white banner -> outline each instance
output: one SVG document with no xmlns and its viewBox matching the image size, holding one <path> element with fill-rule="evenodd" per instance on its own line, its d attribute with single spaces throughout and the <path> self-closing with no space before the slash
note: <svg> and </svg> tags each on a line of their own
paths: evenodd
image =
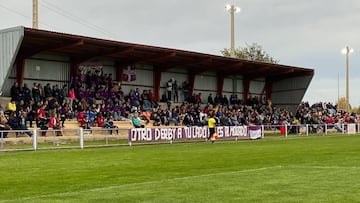
<svg viewBox="0 0 360 203">
<path fill-rule="evenodd" d="M 122 81 L 125 82 L 129 82 L 136 81 L 136 75 L 135 66 L 130 65 L 128 66 L 127 67 L 127 68 L 123 70 L 122 77 Z"/>
<path fill-rule="evenodd" d="M 356 134 L 356 124 L 348 124 L 347 127 L 347 134 Z"/>
<path fill-rule="evenodd" d="M 170 128 L 134 128 L 129 130 L 129 142 L 144 141 L 149 141 L 172 140 L 178 140 L 207 139 L 209 134 L 209 130 L 207 126 L 203 127 L 186 127 L 178 128 L 180 127 Z M 224 139 L 233 137 L 242 138 L 249 138 L 248 130 L 248 126 L 216 126 L 216 132 L 218 136 L 218 139 Z M 261 135 L 261 128 L 260 128 L 253 132 L 254 137 L 256 133 Z M 260 130 L 260 132 L 257 131 Z"/>
</svg>

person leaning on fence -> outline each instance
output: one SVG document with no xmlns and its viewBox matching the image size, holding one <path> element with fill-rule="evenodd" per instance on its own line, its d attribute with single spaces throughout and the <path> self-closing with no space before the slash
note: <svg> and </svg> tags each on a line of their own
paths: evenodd
<svg viewBox="0 0 360 203">
<path fill-rule="evenodd" d="M 134 114 L 131 120 L 134 127 L 137 128 L 144 128 L 144 125 L 141 124 L 141 120 L 140 120 L 138 112 L 134 112 Z"/>
</svg>

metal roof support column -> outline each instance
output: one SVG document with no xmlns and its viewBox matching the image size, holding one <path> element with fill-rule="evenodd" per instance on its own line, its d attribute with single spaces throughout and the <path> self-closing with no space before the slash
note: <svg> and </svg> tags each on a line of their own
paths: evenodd
<svg viewBox="0 0 360 203">
<path fill-rule="evenodd" d="M 243 96 L 244 104 L 247 104 L 248 102 L 249 97 L 250 81 L 249 79 L 244 79 L 243 82 Z"/>
<path fill-rule="evenodd" d="M 21 58 L 16 61 L 16 81 L 19 85 L 20 86 L 24 85 L 22 84 L 24 80 L 25 70 L 25 58 Z"/>
<path fill-rule="evenodd" d="M 155 99 L 156 101 L 160 101 L 160 86 L 162 74 L 162 71 L 158 69 L 155 69 L 154 72 L 154 93 Z"/>
<path fill-rule="evenodd" d="M 194 90 L 195 78 L 195 74 L 191 73 L 190 72 L 189 79 L 189 83 L 190 87 L 189 94 L 190 98 L 193 94 Z"/>
<path fill-rule="evenodd" d="M 70 65 L 70 82 L 72 81 L 73 77 L 77 76 L 78 75 L 79 65 L 79 64 L 75 62 L 71 62 Z"/>
<path fill-rule="evenodd" d="M 217 93 L 220 95 L 222 95 L 224 83 L 224 77 L 223 75 L 219 75 L 218 73 L 217 80 Z"/>
<path fill-rule="evenodd" d="M 118 83 L 121 84 L 122 84 L 122 76 L 124 68 L 124 66 L 119 65 L 121 64 L 116 63 L 115 66 L 116 71 L 115 80 L 120 82 Z"/>
<path fill-rule="evenodd" d="M 267 78 L 266 77 L 265 86 L 266 96 L 266 100 L 270 99 L 271 100 L 272 93 L 272 89 L 273 81 L 271 79 Z"/>
</svg>

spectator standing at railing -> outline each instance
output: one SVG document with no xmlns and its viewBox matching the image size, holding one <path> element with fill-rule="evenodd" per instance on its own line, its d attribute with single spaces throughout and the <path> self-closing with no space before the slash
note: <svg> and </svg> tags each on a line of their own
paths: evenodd
<svg viewBox="0 0 360 203">
<path fill-rule="evenodd" d="M 20 94 L 21 90 L 21 89 L 18 82 L 14 82 L 14 83 L 10 90 L 10 95 L 12 100 L 18 101 L 19 99 Z"/>
<path fill-rule="evenodd" d="M 218 105 L 222 103 L 222 97 L 218 94 L 217 93 L 214 99 L 214 105 Z"/>
<path fill-rule="evenodd" d="M 174 80 L 173 83 L 173 87 L 172 87 L 174 95 L 173 96 L 174 102 L 179 102 L 178 98 L 179 100 L 178 90 L 179 92 L 179 87 L 176 80 Z"/>
<path fill-rule="evenodd" d="M 44 88 L 44 92 L 45 98 L 46 99 L 53 96 L 53 90 L 51 88 L 50 83 L 47 83 Z"/>
<path fill-rule="evenodd" d="M 166 84 L 167 96 L 167 100 L 170 101 L 172 100 L 172 94 L 173 84 L 173 80 L 171 79 L 169 79 Z"/>
<path fill-rule="evenodd" d="M 235 105 L 237 102 L 237 100 L 234 94 L 233 93 L 230 97 L 229 101 L 230 103 L 230 105 Z"/>
<path fill-rule="evenodd" d="M 207 98 L 207 103 L 211 105 L 215 105 L 214 104 L 212 93 L 209 93 L 208 100 Z"/>
<path fill-rule="evenodd" d="M 68 89 L 66 83 L 65 86 L 64 84 L 62 88 L 59 88 L 58 86 L 58 92 L 59 90 L 58 97 L 59 98 L 57 98 L 60 105 L 63 105 L 66 97 L 68 97 Z"/>
<path fill-rule="evenodd" d="M 24 83 L 24 85 L 22 89 L 23 94 L 24 96 L 24 100 L 27 105 L 29 105 L 29 104 L 32 99 L 31 95 L 31 91 L 28 87 L 27 83 Z"/>
<path fill-rule="evenodd" d="M 32 92 L 32 96 L 35 102 L 36 103 L 40 101 L 41 99 L 41 94 L 37 83 L 33 83 Z"/>
<path fill-rule="evenodd" d="M 43 86 L 39 83 L 37 84 L 40 94 L 41 100 L 44 100 L 45 96 Z"/>
<path fill-rule="evenodd" d="M 224 94 L 221 100 L 222 105 L 227 106 L 229 105 L 229 101 L 226 95 Z"/>
</svg>

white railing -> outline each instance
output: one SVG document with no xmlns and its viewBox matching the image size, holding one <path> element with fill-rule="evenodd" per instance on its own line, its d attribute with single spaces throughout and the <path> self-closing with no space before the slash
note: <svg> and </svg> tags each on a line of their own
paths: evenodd
<svg viewBox="0 0 360 203">
<path fill-rule="evenodd" d="M 119 145 L 128 145 L 128 138 L 127 136 L 129 128 L 120 128 L 116 129 L 104 128 L 97 128 L 95 127 L 90 130 L 79 128 L 69 129 L 65 128 L 60 130 L 52 130 L 54 129 L 44 130 L 37 129 L 31 130 L 0 130 L 0 151 L 7 151 L 30 150 L 48 149 L 67 148 L 78 148 L 82 149 L 86 147 L 108 146 Z M 122 135 L 118 135 L 115 131 L 122 131 Z M 31 137 L 24 133 L 28 133 L 31 132 Z M 60 133 L 64 135 L 60 137 Z"/>
<path fill-rule="evenodd" d="M 53 129 L 45 130 L 36 129 L 30 130 L 0 130 L 0 151 L 32 150 L 66 148 L 78 148 L 112 146 L 126 145 L 130 146 L 134 143 L 138 143 L 142 144 L 147 143 L 157 143 L 161 142 L 170 143 L 174 141 L 184 142 L 193 141 L 202 141 L 206 140 L 207 135 L 195 136 L 197 139 L 188 139 L 186 132 L 185 127 L 164 127 L 162 129 L 176 129 L 176 133 L 182 131 L 184 134 L 176 134 L 177 137 L 172 137 L 161 140 L 152 139 L 146 140 L 137 140 L 132 137 L 135 129 L 123 128 L 114 129 L 104 128 L 92 128 L 91 130 L 79 128 L 71 129 L 51 130 Z M 356 124 L 328 125 L 310 124 L 304 125 L 266 125 L 258 126 L 261 131 L 261 138 L 265 138 L 268 136 L 274 136 L 287 138 L 290 136 L 304 136 L 323 135 L 356 134 L 360 133 L 360 125 Z M 249 130 L 245 136 L 243 131 L 237 130 L 237 135 L 227 135 L 229 128 L 234 129 L 243 129 L 238 127 L 218 126 L 218 132 L 220 139 L 236 140 L 241 139 L 250 139 Z M 159 131 L 159 127 L 151 130 L 155 133 Z M 57 136 L 59 132 L 65 136 Z M 140 128 L 137 133 L 142 133 Z M 163 137 L 164 134 L 157 134 Z M 120 134 L 116 133 L 118 130 Z M 184 136 L 181 138 L 178 136 Z"/>
</svg>

